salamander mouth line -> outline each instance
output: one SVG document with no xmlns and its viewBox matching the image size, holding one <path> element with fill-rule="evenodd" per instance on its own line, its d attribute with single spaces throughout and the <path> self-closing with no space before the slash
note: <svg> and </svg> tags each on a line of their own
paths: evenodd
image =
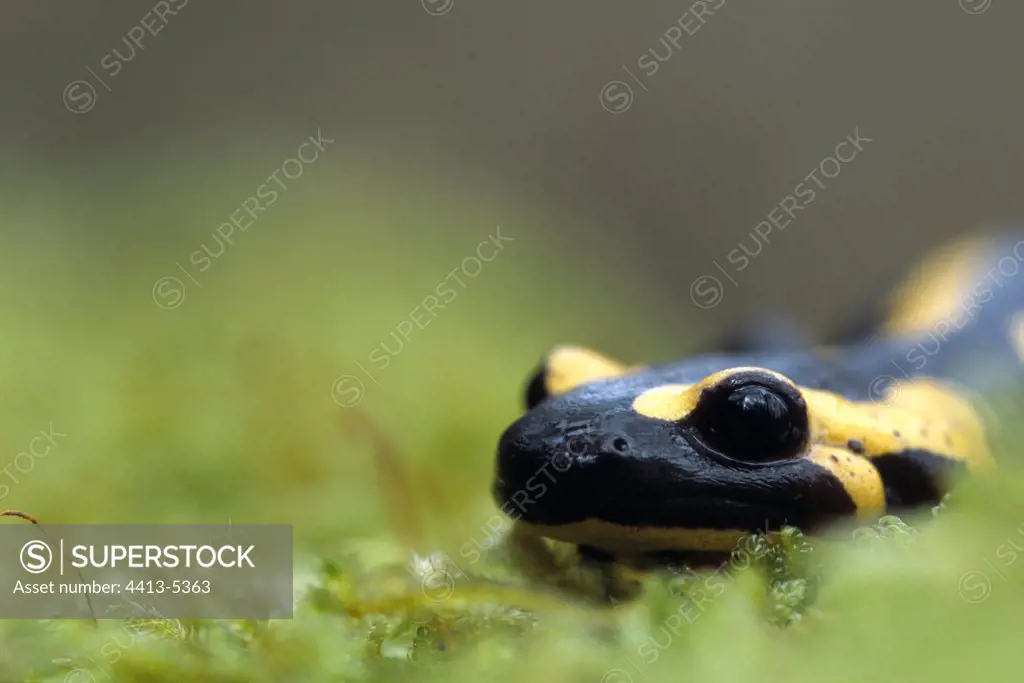
<svg viewBox="0 0 1024 683">
<path fill-rule="evenodd" d="M 574 514 L 563 511 L 559 514 L 541 517 L 530 514 L 529 506 L 525 506 L 525 510 L 510 506 L 514 512 L 521 513 L 521 519 L 528 524 L 554 528 L 589 523 L 601 523 L 629 529 L 697 530 L 718 529 L 723 531 L 730 530 L 772 530 L 788 524 L 792 511 L 782 507 L 741 501 L 726 497 L 697 496 L 686 498 L 686 508 L 728 512 L 730 518 L 756 520 L 751 523 L 718 527 L 706 524 L 687 524 L 684 518 L 672 521 L 644 523 L 621 521 L 621 516 L 612 511 L 618 505 L 612 498 Z M 662 500 L 656 507 L 662 511 L 666 506 Z M 793 500 L 801 499 L 804 494 L 798 494 Z M 841 514 L 837 513 L 833 516 L 839 518 Z"/>
</svg>

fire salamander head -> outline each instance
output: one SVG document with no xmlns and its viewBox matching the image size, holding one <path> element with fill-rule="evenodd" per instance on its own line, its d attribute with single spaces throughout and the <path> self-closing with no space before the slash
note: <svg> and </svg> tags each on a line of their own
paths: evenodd
<svg viewBox="0 0 1024 683">
<path fill-rule="evenodd" d="M 888 510 L 938 500 L 950 475 L 959 468 L 986 465 L 989 459 L 980 424 L 970 407 L 949 389 L 927 379 L 905 383 L 891 402 L 853 401 L 830 391 L 799 386 L 781 373 L 761 367 L 733 367 L 711 373 L 695 383 L 666 382 L 667 370 L 631 369 L 581 349 L 560 349 L 550 356 L 527 390 L 528 412 L 508 428 L 499 440 L 493 495 L 504 512 L 540 535 L 617 552 L 654 552 L 680 550 L 730 550 L 744 533 L 790 525 L 812 531 L 836 519 L 877 517 Z"/>
</svg>

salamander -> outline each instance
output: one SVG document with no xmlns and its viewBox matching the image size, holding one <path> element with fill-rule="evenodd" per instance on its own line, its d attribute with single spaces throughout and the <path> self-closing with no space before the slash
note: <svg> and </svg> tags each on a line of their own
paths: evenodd
<svg viewBox="0 0 1024 683">
<path fill-rule="evenodd" d="M 842 520 L 868 520 L 937 503 L 961 474 L 991 470 L 995 465 L 980 397 L 1023 389 L 1024 337 L 1024 239 L 1011 236 L 975 236 L 933 252 L 896 290 L 879 311 L 871 330 L 843 344 L 821 347 L 746 348 L 649 366 L 624 364 L 581 346 L 561 346 L 548 353 L 525 387 L 526 411 L 500 435 L 492 495 L 520 532 L 571 543 L 602 556 L 729 552 L 744 534 L 793 526 L 812 534 Z"/>
</svg>

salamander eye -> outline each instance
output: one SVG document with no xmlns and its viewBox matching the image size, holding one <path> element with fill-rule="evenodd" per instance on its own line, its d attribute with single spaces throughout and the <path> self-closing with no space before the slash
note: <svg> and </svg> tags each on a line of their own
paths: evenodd
<svg viewBox="0 0 1024 683">
<path fill-rule="evenodd" d="M 808 416 L 806 404 L 798 389 L 789 382 L 771 373 L 760 371 L 744 371 L 704 390 L 689 420 L 706 444 L 720 454 L 735 460 L 751 463 L 764 463 L 794 458 L 806 448 L 809 432 Z"/>
</svg>

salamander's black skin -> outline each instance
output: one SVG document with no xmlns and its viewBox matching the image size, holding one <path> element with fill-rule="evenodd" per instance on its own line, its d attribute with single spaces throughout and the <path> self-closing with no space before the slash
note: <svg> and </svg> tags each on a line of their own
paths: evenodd
<svg viewBox="0 0 1024 683">
<path fill-rule="evenodd" d="M 531 532 L 614 554 L 728 551 L 743 533 L 792 525 L 812 533 L 841 518 L 867 518 L 937 502 L 959 473 L 991 467 L 983 421 L 973 398 L 993 392 L 1018 392 L 1024 387 L 1021 365 L 1024 331 L 1024 264 L 1024 238 L 968 242 L 940 253 L 896 294 L 888 322 L 874 337 L 840 348 L 779 350 L 778 335 L 770 335 L 771 350 L 710 355 L 647 368 L 630 368 L 583 349 L 565 346 L 551 353 L 527 385 L 527 410 L 499 439 L 493 493 L 502 510 Z"/>
</svg>

